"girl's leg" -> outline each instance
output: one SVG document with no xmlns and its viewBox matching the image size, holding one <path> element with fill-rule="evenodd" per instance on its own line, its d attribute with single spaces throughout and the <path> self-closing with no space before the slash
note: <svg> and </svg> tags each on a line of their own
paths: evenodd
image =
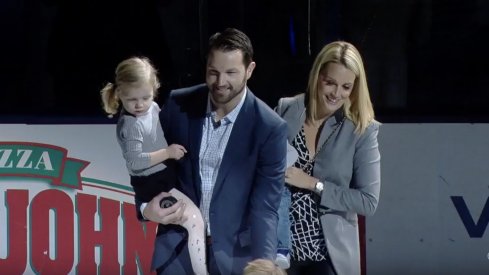
<svg viewBox="0 0 489 275">
<path fill-rule="evenodd" d="M 200 210 L 186 195 L 182 193 L 177 189 L 173 188 L 168 192 L 174 197 L 179 200 L 183 200 L 186 205 L 184 215 L 187 219 L 182 225 L 188 232 L 189 237 L 188 242 L 188 248 L 192 265 L 193 270 L 195 274 L 200 275 L 207 275 L 206 260 L 206 253 L 205 232 L 205 228 L 203 219 Z"/>
</svg>

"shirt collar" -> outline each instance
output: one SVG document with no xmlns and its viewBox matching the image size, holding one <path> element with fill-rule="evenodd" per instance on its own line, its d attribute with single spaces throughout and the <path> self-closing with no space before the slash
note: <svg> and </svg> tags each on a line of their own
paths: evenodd
<svg viewBox="0 0 489 275">
<path fill-rule="evenodd" d="M 243 94 L 241 99 L 237 106 L 230 112 L 224 117 L 222 119 L 226 122 L 230 123 L 234 123 L 241 109 L 244 104 L 245 99 L 247 95 L 247 87 L 245 86 Z M 215 115 L 215 111 L 212 111 L 211 106 L 211 102 L 209 94 L 207 98 L 206 117 L 214 117 Z"/>
</svg>

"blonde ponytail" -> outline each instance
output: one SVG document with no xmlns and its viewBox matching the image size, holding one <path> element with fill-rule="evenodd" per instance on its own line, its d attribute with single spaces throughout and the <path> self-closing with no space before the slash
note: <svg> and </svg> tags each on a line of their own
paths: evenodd
<svg viewBox="0 0 489 275">
<path fill-rule="evenodd" d="M 119 108 L 119 99 L 116 93 L 116 85 L 113 85 L 115 84 L 108 82 L 105 86 L 100 92 L 104 111 L 111 117 L 117 113 Z"/>
</svg>

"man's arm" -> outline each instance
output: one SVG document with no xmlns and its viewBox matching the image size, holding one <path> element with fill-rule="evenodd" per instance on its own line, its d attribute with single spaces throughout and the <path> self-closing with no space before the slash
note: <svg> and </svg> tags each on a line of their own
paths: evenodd
<svg viewBox="0 0 489 275">
<path fill-rule="evenodd" d="M 277 245 L 277 234 L 278 216 L 277 212 L 280 202 L 281 195 L 284 185 L 284 175 L 286 167 L 287 135 L 287 129 L 286 124 L 282 119 L 270 133 L 266 141 L 260 150 L 257 165 L 251 201 L 251 222 L 252 258 L 263 258 L 274 259 Z"/>
</svg>

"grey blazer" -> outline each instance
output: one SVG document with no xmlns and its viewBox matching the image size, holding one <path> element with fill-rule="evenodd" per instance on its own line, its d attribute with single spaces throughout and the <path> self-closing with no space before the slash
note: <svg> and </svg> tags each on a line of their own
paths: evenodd
<svg viewBox="0 0 489 275">
<path fill-rule="evenodd" d="M 345 118 L 344 122 L 325 146 L 321 149 L 316 157 L 312 175 L 324 183 L 324 189 L 321 195 L 320 210 L 321 215 L 320 219 L 328 251 L 335 269 L 338 275 L 351 275 L 360 274 L 360 252 L 357 214 L 366 216 L 373 215 L 378 204 L 380 191 L 380 156 L 377 137 L 380 124 L 373 121 L 362 135 L 354 133 L 355 126 L 351 120 Z M 302 128 L 306 118 L 304 99 L 304 93 L 293 97 L 281 98 L 275 111 L 288 123 L 288 141 L 292 141 Z M 321 146 L 343 117 L 342 112 L 337 112 L 327 120 L 321 132 L 317 148 Z"/>
</svg>

